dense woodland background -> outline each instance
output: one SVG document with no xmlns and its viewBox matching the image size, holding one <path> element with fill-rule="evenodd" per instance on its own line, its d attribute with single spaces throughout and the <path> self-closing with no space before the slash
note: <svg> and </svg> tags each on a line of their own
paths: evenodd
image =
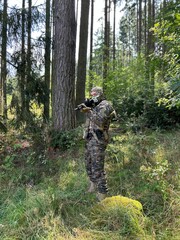
<svg viewBox="0 0 180 240">
<path fill-rule="evenodd" d="M 8 0 L 0 1 L 0 137 L 0 164 L 1 196 L 0 232 L 4 239 L 105 239 L 165 239 L 175 240 L 180 238 L 179 159 L 180 79 L 180 0 L 103 0 L 103 16 L 99 15 L 98 28 L 95 13 L 95 5 L 98 0 L 43 0 L 39 5 L 33 0 L 22 0 L 20 8 Z M 89 91 L 95 85 L 102 86 L 106 96 L 112 103 L 117 113 L 117 120 L 111 124 L 112 139 L 107 150 L 107 172 L 109 177 L 110 195 L 121 195 L 136 199 L 142 203 L 144 211 L 143 217 L 140 221 L 122 210 L 107 212 L 102 216 L 91 211 L 96 201 L 95 197 L 84 195 L 87 182 L 83 164 L 83 148 L 82 131 L 84 116 L 73 109 L 89 95 Z"/>
<path fill-rule="evenodd" d="M 90 88 L 97 84 L 103 86 L 108 99 L 112 101 L 121 118 L 133 116 L 138 117 L 143 115 L 148 125 L 167 125 L 177 122 L 179 102 L 179 25 L 180 18 L 179 11 L 179 1 L 158 1 L 152 0 L 140 1 L 104 1 L 104 17 L 100 20 L 103 25 L 94 33 L 94 1 L 66 1 L 65 3 L 57 1 L 46 1 L 40 5 L 34 6 L 31 0 L 22 2 L 22 7 L 17 9 L 16 5 L 8 8 L 8 1 L 1 2 L 1 58 L 0 107 L 1 115 L 5 120 L 9 118 L 15 123 L 30 126 L 42 117 L 45 123 L 52 119 L 54 129 L 65 130 L 74 128 L 76 124 L 74 110 L 75 105 L 83 102 Z M 122 15 L 119 22 L 115 22 L 118 14 Z M 77 123 L 84 120 L 77 114 Z M 34 111 L 38 106 L 40 110 L 37 115 Z M 80 17 L 80 24 L 77 25 L 78 13 Z M 161 114 L 160 120 L 156 118 Z M 76 32 L 80 33 L 78 38 Z M 75 43 L 77 38 L 79 42 Z"/>
</svg>

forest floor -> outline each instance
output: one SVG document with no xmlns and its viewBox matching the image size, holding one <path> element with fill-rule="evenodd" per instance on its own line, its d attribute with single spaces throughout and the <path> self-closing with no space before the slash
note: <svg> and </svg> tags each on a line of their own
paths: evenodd
<svg viewBox="0 0 180 240">
<path fill-rule="evenodd" d="M 25 239 L 50 240 L 73 239 L 104 240 L 108 239 L 117 240 L 146 240 L 150 239 L 163 240 L 180 240 L 180 133 L 180 129 L 160 130 L 155 131 L 147 129 L 142 132 L 134 133 L 130 131 L 122 132 L 121 129 L 113 128 L 111 132 L 112 138 L 107 149 L 105 168 L 107 173 L 109 192 L 109 196 L 122 196 L 136 200 L 143 205 L 143 221 L 139 226 L 143 229 L 138 233 L 132 232 L 132 226 L 137 227 L 138 222 L 131 224 L 131 220 L 127 219 L 127 213 L 113 211 L 106 213 L 106 218 L 97 214 L 92 214 L 94 208 L 99 204 L 94 193 L 87 194 L 88 181 L 84 164 L 84 143 L 80 134 L 76 140 L 69 139 L 66 145 L 67 149 L 54 149 L 47 145 L 48 141 L 44 133 L 31 134 L 20 133 L 12 129 L 5 134 L 0 134 L 0 239 L 5 240 Z M 121 225 L 124 220 L 126 225 Z"/>
</svg>

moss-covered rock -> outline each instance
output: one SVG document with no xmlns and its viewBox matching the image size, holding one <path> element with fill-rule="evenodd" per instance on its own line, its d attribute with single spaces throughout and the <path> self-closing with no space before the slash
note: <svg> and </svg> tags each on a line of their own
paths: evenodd
<svg viewBox="0 0 180 240">
<path fill-rule="evenodd" d="M 92 219 L 92 223 L 94 227 L 100 230 L 113 231 L 118 231 L 120 235 L 139 236 L 143 236 L 144 234 L 144 227 L 145 219 L 146 219 L 143 215 L 143 209 L 142 205 L 139 201 L 131 199 L 126 197 L 120 196 L 111 196 L 113 197 L 108 197 L 103 200 L 92 208 L 92 213 L 91 215 Z"/>
</svg>

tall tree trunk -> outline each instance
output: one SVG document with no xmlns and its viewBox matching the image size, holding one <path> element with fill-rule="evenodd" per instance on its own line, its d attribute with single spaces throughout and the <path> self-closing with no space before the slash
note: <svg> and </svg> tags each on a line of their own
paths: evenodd
<svg viewBox="0 0 180 240">
<path fill-rule="evenodd" d="M 127 53 L 127 59 L 128 65 L 130 63 L 131 53 L 131 38 L 132 40 L 131 33 L 131 19 L 129 15 L 128 17 L 128 43 L 129 41 L 128 47 L 128 51 L 126 51 Z"/>
<path fill-rule="evenodd" d="M 161 5 L 160 11 L 162 14 L 162 18 L 161 16 L 160 20 L 161 22 L 164 18 L 164 12 L 166 8 L 166 3 L 167 5 L 166 0 L 163 0 L 162 7 Z M 161 62 L 162 68 L 161 66 L 162 77 L 165 82 L 165 77 L 166 69 L 164 61 Z M 163 59 L 166 51 L 166 47 L 165 43 L 162 43 L 162 57 Z"/>
<path fill-rule="evenodd" d="M 76 12 L 74 13 L 76 13 L 75 17 L 76 23 L 76 33 L 77 31 L 77 24 L 78 20 L 79 6 L 79 0 L 77 0 L 76 3 Z"/>
<path fill-rule="evenodd" d="M 50 6 L 51 0 L 46 0 L 46 26 L 45 43 L 45 90 L 44 107 L 44 120 L 45 122 L 49 120 L 49 114 L 50 98 L 50 94 L 49 96 L 50 90 L 50 63 L 51 45 L 51 35 L 50 18 Z"/>
<path fill-rule="evenodd" d="M 148 0 L 148 28 L 147 43 L 147 55 L 149 55 L 151 51 L 152 43 L 152 31 L 151 33 L 150 29 L 152 25 L 152 9 L 151 0 Z"/>
<path fill-rule="evenodd" d="M 26 93 L 25 106 L 25 110 L 26 118 L 29 122 L 30 112 L 30 88 L 32 77 L 31 75 L 32 71 L 31 72 L 32 63 L 31 42 L 31 36 L 32 18 L 32 0 L 28 0 L 28 13 L 27 30 L 28 37 L 27 42 L 27 61 L 26 84 Z"/>
<path fill-rule="evenodd" d="M 144 0 L 144 49 L 145 55 L 147 58 L 147 0 Z"/>
<path fill-rule="evenodd" d="M 115 48 L 116 40 L 116 6 L 117 0 L 114 0 L 114 14 L 113 29 L 113 70 L 115 70 L 115 66 L 116 52 L 116 46 Z"/>
<path fill-rule="evenodd" d="M 136 17 L 136 29 L 137 43 L 137 53 L 139 53 L 139 41 L 138 37 L 139 33 L 139 0 L 136 0 L 137 7 L 136 8 L 137 12 L 136 10 L 137 15 L 136 13 L 137 16 Z"/>
<path fill-rule="evenodd" d="M 86 77 L 87 51 L 88 31 L 89 10 L 89 5 L 90 1 L 88 0 L 85 0 L 81 1 L 81 11 L 80 30 L 80 34 L 79 51 L 78 64 L 77 73 L 76 92 L 76 105 L 80 104 L 80 103 L 84 102 L 85 96 L 85 89 Z M 78 112 L 77 112 L 76 116 L 77 118 L 77 122 L 80 123 L 84 121 L 84 115 Z"/>
<path fill-rule="evenodd" d="M 138 29 L 137 34 L 138 32 L 137 37 L 138 42 L 137 47 L 138 45 L 137 50 L 139 55 L 141 53 L 142 43 L 142 0 L 138 0 Z"/>
<path fill-rule="evenodd" d="M 54 130 L 60 131 L 69 130 L 75 127 L 75 118 L 74 109 L 75 95 L 74 97 L 75 89 L 75 57 L 76 35 L 75 12 L 75 0 L 56 0 L 54 3 L 54 22 L 55 26 L 54 57 L 54 68 L 53 91 L 53 102 L 52 106 L 53 126 Z"/>
<path fill-rule="evenodd" d="M 105 19 L 104 36 L 104 52 L 103 67 L 104 65 L 103 74 L 103 88 L 105 92 L 107 78 L 109 63 L 109 54 L 110 38 L 110 0 L 105 0 Z"/>
<path fill-rule="evenodd" d="M 155 85 L 154 81 L 155 69 L 155 65 L 153 61 L 151 59 L 151 92 L 154 97 L 154 89 Z M 152 4 L 151 15 L 152 20 L 151 27 L 153 27 L 155 23 L 155 0 L 152 0 Z M 155 43 L 153 33 L 151 37 L 152 38 L 151 45 L 151 53 L 154 53 L 155 49 Z"/>
<path fill-rule="evenodd" d="M 25 86 L 26 68 L 26 60 L 25 43 L 25 0 L 23 0 L 22 3 L 22 10 L 21 14 L 22 18 L 22 24 L 21 31 L 22 37 L 21 42 L 22 40 L 21 51 L 21 67 L 20 78 L 20 82 L 19 84 L 20 88 L 21 106 L 21 119 L 24 120 L 25 115 L 24 117 L 25 101 Z"/>
<path fill-rule="evenodd" d="M 148 0 L 148 27 L 147 42 L 147 46 L 146 63 L 146 78 L 149 84 L 149 92 L 150 96 L 153 96 L 154 94 L 154 65 L 152 61 L 150 56 L 154 51 L 154 40 L 153 35 L 151 30 L 150 32 L 150 28 L 154 25 L 154 13 L 155 15 L 154 6 L 155 8 L 154 3 L 155 3 L 154 0 Z"/>
<path fill-rule="evenodd" d="M 2 83 L 1 70 L 0 72 L 0 116 L 4 115 L 3 114 L 3 94 L 2 87 Z M 2 41 L 2 14 L 0 14 L 0 24 L 1 22 L 0 27 L 0 34 L 1 32 L 0 37 L 0 51 L 1 53 Z M 0 0 L 0 7 L 1 7 L 0 11 L 2 12 L 2 0 Z M 1 54 L 0 57 L 0 63 L 2 59 L 1 58 Z"/>
<path fill-rule="evenodd" d="M 0 94 L 0 114 L 2 114 L 6 120 L 7 118 L 7 105 L 6 90 L 6 86 L 7 68 L 6 56 L 7 48 L 7 0 L 4 0 L 3 10 L 3 14 L 2 19 L 3 20 L 2 27 L 2 43 L 1 47 L 2 51 L 1 62 L 1 69 Z"/>
<path fill-rule="evenodd" d="M 151 0 L 147 0 L 147 35 L 146 50 L 146 80 L 149 86 L 150 80 L 150 58 L 149 54 L 150 56 L 151 42 L 151 34 L 149 30 L 151 26 Z M 150 88 L 150 87 L 151 86 L 147 87 Z"/>
<path fill-rule="evenodd" d="M 90 36 L 90 58 L 89 73 L 89 87 L 88 85 L 89 90 L 90 92 L 90 90 L 93 86 L 93 79 L 92 75 L 93 65 L 92 61 L 93 57 L 93 37 L 94 21 L 94 0 L 91 0 L 91 21 Z"/>
<path fill-rule="evenodd" d="M 53 87 L 54 81 L 54 72 L 55 74 L 54 67 L 54 51 L 55 35 L 55 28 L 54 30 L 55 26 L 55 8 L 54 10 L 55 2 L 54 4 L 55 0 L 52 0 L 52 25 L 51 24 L 52 28 L 52 58 L 51 62 L 52 60 L 51 65 L 51 114 L 52 116 L 53 102 L 53 93 L 54 85 Z"/>
</svg>

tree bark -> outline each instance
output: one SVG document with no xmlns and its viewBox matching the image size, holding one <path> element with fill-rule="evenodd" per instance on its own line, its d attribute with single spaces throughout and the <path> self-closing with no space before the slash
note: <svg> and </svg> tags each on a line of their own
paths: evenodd
<svg viewBox="0 0 180 240">
<path fill-rule="evenodd" d="M 91 21 L 90 36 L 90 58 L 89 73 L 89 87 L 88 85 L 89 91 L 92 89 L 93 85 L 93 80 L 92 76 L 93 64 L 92 59 L 93 61 L 93 37 L 94 21 L 94 0 L 91 0 Z"/>
<path fill-rule="evenodd" d="M 26 89 L 25 104 L 25 108 L 26 120 L 29 121 L 30 113 L 29 104 L 30 106 L 30 93 L 31 77 L 31 72 L 32 74 L 31 68 L 32 63 L 31 42 L 31 36 L 32 18 L 32 0 L 28 0 L 28 9 L 27 32 L 28 36 L 27 43 L 27 69 L 26 75 L 27 73 L 26 80 Z"/>
<path fill-rule="evenodd" d="M 19 84 L 20 88 L 21 106 L 21 119 L 24 120 L 24 116 L 25 102 L 25 87 L 26 69 L 26 60 L 25 43 L 25 0 L 23 0 L 22 3 L 22 13 L 21 11 L 22 20 L 21 35 L 22 33 L 21 42 L 22 40 L 21 51 L 21 67 L 20 78 L 20 82 Z"/>
<path fill-rule="evenodd" d="M 54 60 L 54 51 L 55 35 L 55 10 L 54 5 L 55 7 L 55 0 L 52 0 L 52 53 L 51 68 L 51 94 L 50 92 L 51 96 L 51 114 L 52 116 L 53 102 L 53 93 L 54 85 L 53 87 L 54 81 L 54 73 L 55 75 L 54 65 L 55 61 Z"/>
<path fill-rule="evenodd" d="M 103 72 L 103 88 L 105 92 L 106 84 L 107 76 L 108 72 L 109 60 L 109 54 L 110 38 L 110 0 L 105 0 L 105 19 L 104 36 L 104 58 L 103 60 L 104 64 L 103 62 L 104 67 Z"/>
<path fill-rule="evenodd" d="M 138 42 L 138 47 L 137 51 L 138 49 L 138 54 L 142 53 L 141 52 L 142 46 L 142 0 L 138 0 L 138 32 L 137 36 Z"/>
<path fill-rule="evenodd" d="M 147 0 L 144 0 L 144 49 L 145 55 L 147 58 Z"/>
<path fill-rule="evenodd" d="M 152 25 L 152 9 L 151 0 L 148 0 L 148 29 L 147 44 L 147 55 L 149 55 L 151 51 L 152 43 L 152 32 L 149 31 Z"/>
<path fill-rule="evenodd" d="M 87 48 L 88 34 L 88 30 L 89 10 L 89 6 L 90 0 L 85 0 L 81 1 L 81 13 L 80 28 L 80 32 L 79 51 L 78 64 L 77 73 L 76 92 L 76 105 L 80 104 L 80 103 L 84 102 L 85 96 L 86 73 L 87 57 Z M 81 113 L 77 112 L 76 116 L 77 118 L 77 122 L 80 123 L 84 121 L 84 115 Z"/>
<path fill-rule="evenodd" d="M 44 122 L 49 121 L 49 114 L 50 98 L 50 94 L 49 96 L 50 90 L 50 64 L 51 46 L 51 35 L 50 18 L 50 0 L 46 0 L 46 26 L 45 43 L 45 90 L 44 107 Z"/>
<path fill-rule="evenodd" d="M 155 4 L 154 0 L 148 0 L 148 28 L 147 41 L 147 45 L 146 62 L 146 78 L 148 82 L 149 86 L 149 93 L 151 97 L 154 95 L 154 64 L 151 59 L 150 56 L 154 51 L 154 38 L 151 30 L 149 29 L 154 25 L 155 13 Z"/>
<path fill-rule="evenodd" d="M 0 71 L 0 116 L 4 115 L 3 114 L 3 97 L 2 82 L 2 76 L 1 72 L 3 71 Z M 1 31 L 0 38 L 0 44 L 2 48 L 2 24 L 0 24 L 0 33 Z M 0 23 L 2 23 L 2 14 L 0 14 Z M 0 0 L 0 4 L 2 7 L 2 0 Z M 0 57 L 0 63 L 2 60 L 0 55 Z M 1 10 L 2 12 L 2 9 Z"/>
<path fill-rule="evenodd" d="M 54 130 L 60 131 L 69 130 L 75 127 L 75 121 L 74 106 L 75 98 L 74 94 L 75 90 L 75 44 L 76 33 L 75 14 L 75 0 L 56 0 L 54 3 L 54 21 L 55 28 L 54 55 L 54 68 L 53 91 L 53 101 L 52 108 L 53 126 Z"/>
<path fill-rule="evenodd" d="M 0 90 L 0 114 L 2 114 L 6 120 L 7 118 L 7 105 L 6 90 L 6 86 L 7 68 L 6 56 L 7 48 L 7 0 L 4 0 L 3 10 L 3 14 L 2 19 L 3 20 L 2 27 L 2 43 L 1 47 L 2 51 L 1 62 L 1 73 Z"/>
<path fill-rule="evenodd" d="M 117 0 L 114 0 L 114 15 L 113 30 L 113 70 L 115 70 L 115 66 L 116 52 L 116 46 L 115 48 L 116 40 L 116 4 Z"/>
</svg>

